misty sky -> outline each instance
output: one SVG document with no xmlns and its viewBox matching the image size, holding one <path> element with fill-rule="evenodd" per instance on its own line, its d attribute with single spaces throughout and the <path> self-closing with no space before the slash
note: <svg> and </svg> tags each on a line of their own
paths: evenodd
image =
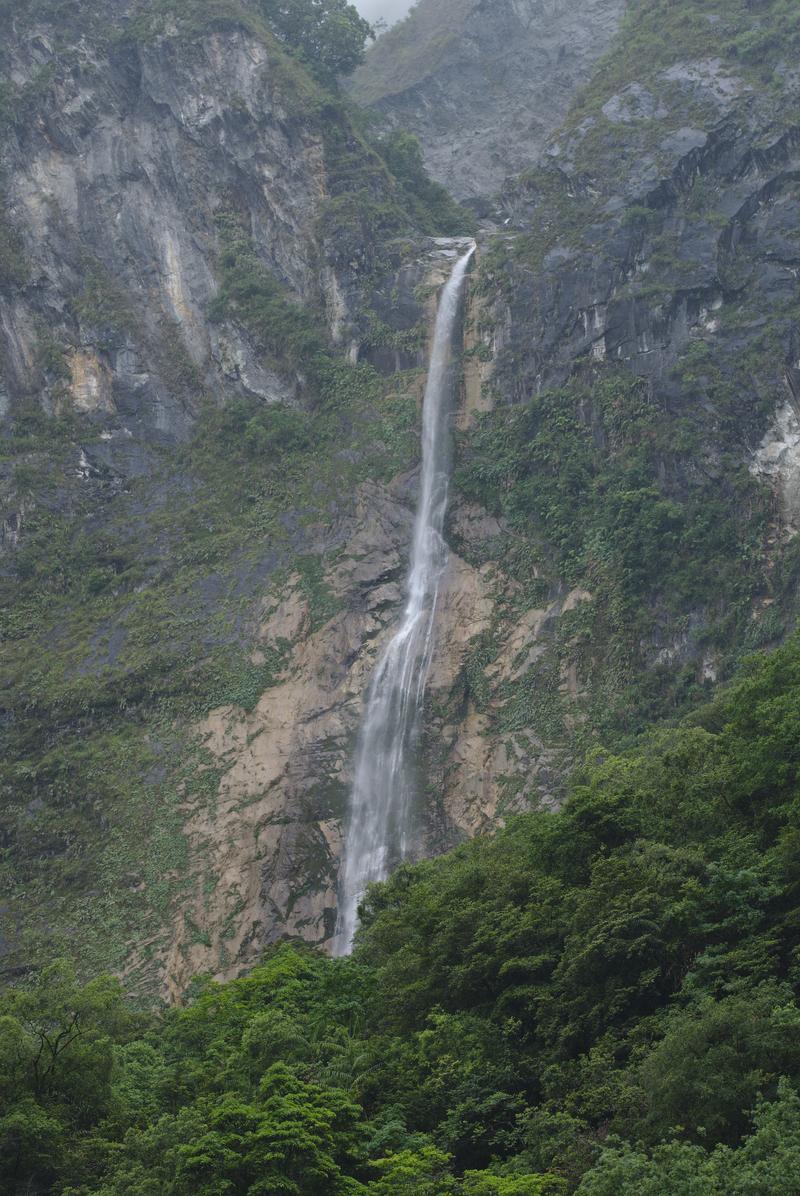
<svg viewBox="0 0 800 1196">
<path fill-rule="evenodd" d="M 403 16 L 411 7 L 413 0 L 351 0 L 366 19 L 373 21 L 383 18 L 389 25 Z"/>
</svg>

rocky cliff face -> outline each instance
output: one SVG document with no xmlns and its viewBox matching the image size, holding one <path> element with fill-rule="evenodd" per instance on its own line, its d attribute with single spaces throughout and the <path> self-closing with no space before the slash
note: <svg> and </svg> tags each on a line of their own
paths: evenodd
<svg viewBox="0 0 800 1196">
<path fill-rule="evenodd" d="M 391 122 L 413 131 L 421 139 L 429 172 L 461 199 L 492 196 L 504 179 L 529 167 L 538 157 L 550 133 L 561 123 L 578 89 L 588 82 L 592 66 L 610 46 L 626 7 L 626 0 L 590 0 L 577 6 L 553 0 L 422 0 L 403 23 L 379 40 L 354 78 L 353 93 L 360 102 L 376 107 Z"/>
<path fill-rule="evenodd" d="M 426 305 L 441 278 L 442 249 L 419 233 L 402 187 L 350 121 L 339 98 L 289 55 L 251 9 L 117 7 L 111 15 L 101 4 L 69 24 L 41 9 L 17 14 L 2 52 L 6 78 L 2 130 L 5 173 L 0 225 L 1 540 L 4 611 L 3 789 L 9 969 L 80 936 L 87 957 L 178 991 L 208 943 L 202 966 L 221 972 L 239 967 L 284 930 L 325 938 L 349 747 L 371 646 L 399 595 L 414 482 L 419 371 L 425 357 Z M 313 855 L 328 835 L 331 855 L 320 863 Z"/>
<path fill-rule="evenodd" d="M 5 403 L 35 394 L 50 412 L 73 407 L 109 420 L 110 449 L 131 423 L 146 438 L 185 439 L 202 387 L 229 395 L 253 394 L 268 400 L 292 397 L 294 382 L 259 363 L 255 345 L 241 328 L 208 322 L 208 308 L 218 292 L 219 231 L 214 218 L 226 204 L 244 210 L 263 261 L 297 298 L 314 305 L 324 299 L 327 281 L 316 254 L 315 227 L 327 185 L 322 137 L 301 114 L 290 82 L 281 76 L 281 62 L 259 38 L 242 28 L 215 29 L 193 43 L 176 30 L 104 49 L 82 40 L 65 59 L 51 27 L 33 27 L 11 45 L 10 76 L 21 92 L 31 92 L 31 120 L 16 122 L 6 145 L 5 220 L 18 231 L 20 257 L 27 265 L 25 284 L 6 292 L 2 304 Z"/>
<path fill-rule="evenodd" d="M 207 940 L 186 945 L 187 907 L 183 905 L 165 968 L 169 983 L 179 994 L 197 971 L 224 972 L 251 963 L 265 944 L 288 933 L 322 945 L 333 935 L 336 918 L 336 887 L 356 737 L 370 674 L 401 608 L 412 528 L 416 471 L 402 473 L 383 484 L 370 480 L 360 484 L 350 506 L 326 526 L 315 529 L 327 565 L 322 581 L 334 601 L 335 613 L 320 626 L 298 573 L 284 579 L 263 598 L 251 653 L 256 663 L 283 644 L 289 649 L 275 682 L 249 711 L 232 704 L 213 709 L 193 730 L 220 771 L 219 787 L 210 811 L 206 805 L 186 823 L 196 887 L 187 913 L 191 924 L 206 928 Z M 472 775 L 479 758 L 493 753 L 478 727 L 459 724 L 448 731 L 454 762 L 448 781 L 432 796 L 420 834 L 419 854 L 429 854 L 495 823 L 500 802 L 499 769 L 483 766 L 479 775 Z M 432 701 L 445 703 L 460 673 L 471 638 L 487 624 L 493 604 L 488 577 L 454 555 L 438 612 L 435 655 L 429 689 Z M 391 289 L 415 276 L 428 294 L 426 325 L 432 333 L 436 293 L 447 277 L 458 249 L 444 245 L 432 248 L 412 271 L 409 264 Z M 422 376 L 414 384 L 414 403 L 421 401 Z M 217 878 L 212 892 L 207 885 L 209 871 Z"/>
<path fill-rule="evenodd" d="M 697 700 L 744 650 L 778 641 L 796 618 L 796 513 L 797 277 L 798 79 L 766 9 L 731 12 L 713 5 L 694 15 L 656 5 L 643 7 L 565 125 L 548 142 L 543 163 L 506 187 L 503 200 L 509 234 L 496 238 L 483 263 L 484 328 L 501 339 L 490 386 L 495 408 L 462 442 L 461 481 L 465 492 L 505 519 L 506 542 L 492 537 L 477 556 L 512 561 L 521 539 L 550 589 L 580 587 L 587 595 L 579 610 L 558 621 L 518 678 L 516 694 L 497 684 L 492 639 L 476 643 L 477 691 L 485 702 L 506 700 L 494 729 L 513 731 L 524 716 L 546 742 L 589 746 L 598 736 L 609 740 Z M 755 70 L 746 50 L 757 31 L 774 56 L 768 69 L 780 102 L 763 90 L 764 63 Z"/>
<path fill-rule="evenodd" d="M 115 33 L 20 16 L 3 51 L 10 83 L 3 105 L 5 188 L 0 220 L 2 630 L 5 658 L 1 724 L 6 972 L 78 943 L 87 967 L 112 967 L 177 999 L 198 970 L 232 976 L 285 932 L 323 945 L 334 927 L 336 878 L 356 730 L 369 671 L 401 603 L 416 483 L 419 402 L 434 302 L 454 247 L 421 234 L 401 186 L 333 94 L 289 56 L 249 10 L 117 11 Z M 579 32 L 570 6 L 464 4 L 443 11 L 450 33 L 401 91 L 439 177 L 457 179 L 427 127 L 461 138 L 472 117 L 467 195 L 499 190 L 508 170 L 531 167 L 501 188 L 502 232 L 482 235 L 466 313 L 447 579 L 428 694 L 420 851 L 438 852 L 531 802 L 556 803 L 575 756 L 698 703 L 744 650 L 778 641 L 796 615 L 798 498 L 798 82 L 778 4 L 644 4 L 556 131 L 580 75 L 613 35 L 622 5 L 584 5 Z M 511 41 L 504 77 L 485 83 Z M 413 20 L 435 21 L 424 3 Z"/>
</svg>

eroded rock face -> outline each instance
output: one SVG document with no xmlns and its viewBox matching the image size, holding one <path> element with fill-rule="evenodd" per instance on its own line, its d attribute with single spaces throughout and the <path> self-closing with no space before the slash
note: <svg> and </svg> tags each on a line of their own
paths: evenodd
<svg viewBox="0 0 800 1196">
<path fill-rule="evenodd" d="M 579 7 L 542 0 L 423 0 L 415 14 L 434 56 L 397 57 L 391 78 L 377 48 L 361 80 L 388 116 L 419 131 L 433 172 L 466 197 L 495 191 L 506 174 L 531 165 L 545 148 L 544 167 L 503 188 L 501 220 L 529 254 L 495 253 L 466 319 L 463 391 L 455 423 L 466 438 L 493 406 L 508 408 L 580 378 L 590 386 L 619 369 L 641 380 L 649 401 L 675 418 L 676 437 L 660 448 L 664 493 L 679 501 L 705 476 L 719 477 L 722 498 L 734 468 L 719 450 L 718 381 L 738 389 L 725 451 L 775 489 L 780 520 L 772 544 L 800 528 L 800 359 L 796 330 L 799 134 L 779 125 L 743 77 L 714 58 L 684 63 L 627 84 L 545 140 L 617 26 L 623 0 L 591 0 Z M 427 357 L 424 332 L 455 250 L 424 240 L 380 247 L 394 264 L 359 288 L 353 263 L 332 267 L 320 252 L 318 222 L 328 187 L 322 132 L 291 94 L 264 44 L 242 28 L 224 27 L 192 40 L 167 29 L 138 43 L 119 41 L 106 58 L 86 41 L 62 58 L 42 31 L 13 43 L 13 77 L 20 87 L 50 71 L 30 122 L 16 127 L 9 149 L 8 213 L 31 269 L 30 284 L 0 284 L 0 418 L 31 401 L 47 414 L 77 413 L 97 435 L 64 450 L 63 469 L 95 521 L 130 477 L 155 478 L 150 459 L 164 450 L 177 475 L 159 480 L 165 500 L 193 482 L 171 451 L 191 430 L 200 394 L 301 402 L 303 384 L 257 350 L 244 326 L 208 318 L 219 288 L 217 214 L 226 205 L 245 218 L 262 262 L 296 298 L 326 315 L 333 342 L 353 361 L 368 361 L 384 374 L 421 369 Z M 332 496 L 312 527 L 298 509 L 284 512 L 279 545 L 259 544 L 249 564 L 228 558 L 193 577 L 211 624 L 217 595 L 230 582 L 246 611 L 224 644 L 272 674 L 251 709 L 222 704 L 190 727 L 210 783 L 178 793 L 190 864 L 170 909 L 169 943 L 130 942 L 131 970 L 151 946 L 148 980 L 178 1000 L 197 971 L 233 976 L 285 933 L 324 946 L 334 929 L 336 885 L 355 743 L 369 676 L 402 606 L 417 480 L 407 472 Z M 561 798 L 571 731 L 582 726 L 598 642 L 574 653 L 569 628 L 599 603 L 587 587 L 536 571 L 529 601 L 501 565 L 515 531 L 454 491 L 448 535 L 454 548 L 438 611 L 425 726 L 426 804 L 420 814 L 417 852 L 430 855 L 495 826 L 507 812 Z M 706 645 L 710 617 L 700 604 L 679 618 L 654 600 L 641 668 L 694 671 L 699 683 L 716 679 L 719 659 Z M 27 492 L 24 461 L 0 515 L 3 568 L 23 544 L 38 497 Z M 91 679 L 112 666 L 128 631 L 121 625 L 98 626 L 75 671 Z M 295 568 L 299 558 L 314 559 L 338 608 L 323 623 Z M 153 554 L 164 571 L 179 542 L 161 539 L 154 519 Z M 602 423 L 590 398 L 579 416 L 599 441 Z M 703 453 L 680 456 L 688 416 Z M 726 363 L 751 352 L 756 366 L 726 376 Z M 419 394 L 421 377 L 400 377 L 398 394 Z M 531 533 L 546 563 L 547 526 Z M 152 515 L 145 496 L 132 507 L 133 520 Z M 53 508 L 73 501 L 65 482 Z M 84 734 L 83 715 L 63 736 Z"/>
<path fill-rule="evenodd" d="M 194 883 L 172 927 L 172 945 L 162 964 L 168 993 L 175 1000 L 198 971 L 228 978 L 253 962 L 266 945 L 288 934 L 326 948 L 335 930 L 337 886 L 357 738 L 370 676 L 401 612 L 414 514 L 416 477 L 402 475 L 387 485 L 368 483 L 359 489 L 353 509 L 324 533 L 331 561 L 324 583 L 340 603 L 340 610 L 320 628 L 296 574 L 265 595 L 250 658 L 260 664 L 279 648 L 286 650 L 280 674 L 251 711 L 229 706 L 215 710 L 193 729 L 221 777 L 215 802 L 186 819 Z M 466 837 L 489 832 L 511 812 L 559 803 L 565 768 L 564 751 L 526 725 L 502 735 L 497 728 L 510 691 L 549 648 L 559 619 L 592 598 L 585 590 L 558 588 L 542 607 L 509 617 L 507 602 L 518 586 L 493 559 L 476 565 L 452 550 L 437 607 L 433 656 L 427 685 L 424 745 L 425 802 L 420 805 L 414 854 L 420 858 L 440 853 Z M 485 345 L 482 357 L 468 357 L 454 422 L 465 429 L 491 404 L 493 362 L 503 342 L 506 313 L 494 329 L 479 295 L 470 296 L 464 322 L 466 346 Z M 450 535 L 472 558 L 503 542 L 508 530 L 481 507 L 454 496 Z M 436 291 L 448 275 L 457 247 L 439 243 L 413 265 L 413 275 L 427 297 L 427 327 L 433 333 Z M 487 703 L 464 695 L 464 671 L 477 640 L 490 631 L 496 640 L 487 673 Z M 559 684 L 566 700 L 580 703 L 584 687 L 574 664 L 565 662 Z"/>
<path fill-rule="evenodd" d="M 355 743 L 370 675 L 398 615 L 413 518 L 403 479 L 394 487 L 364 486 L 348 533 L 349 554 L 326 578 L 343 608 L 320 629 L 311 630 L 311 613 L 294 577 L 266 604 L 268 611 L 257 633 L 262 647 L 291 642 L 291 653 L 277 683 L 265 692 L 251 712 L 228 706 L 214 711 L 194 729 L 222 776 L 213 808 L 189 818 L 186 827 L 195 878 L 194 891 L 174 923 L 172 947 L 164 964 L 168 993 L 176 999 L 198 971 L 228 977 L 254 961 L 265 945 L 288 934 L 325 947 L 335 928 L 337 883 Z M 444 766 L 431 777 L 437 798 L 420 819 L 418 855 L 436 854 L 464 837 L 490 830 L 503 815 L 542 797 L 547 751 L 532 732 L 515 735 L 513 743 L 499 741 L 487 716 L 468 706 L 453 722 L 433 717 L 428 735 L 436 744 L 434 755 Z M 497 600 L 509 584 L 491 564 L 476 570 L 455 554 L 450 559 L 436 620 L 436 644 L 427 693 L 429 706 L 444 706 L 451 698 L 473 638 L 491 624 Z M 512 630 L 494 667 L 513 679 L 535 647 L 540 628 L 585 595 L 572 593 Z M 504 777 L 525 771 L 527 785 L 509 797 Z"/>
<path fill-rule="evenodd" d="M 782 532 L 788 538 L 793 538 L 800 530 L 800 420 L 795 403 L 788 397 L 786 402 L 777 409 L 774 420 L 752 458 L 750 469 L 755 476 L 766 480 L 776 489 Z"/>
<path fill-rule="evenodd" d="M 277 651 L 285 653 L 279 674 L 251 711 L 226 706 L 214 711 L 193 729 L 221 780 L 212 806 L 189 814 L 185 829 L 192 859 L 193 888 L 172 925 L 172 946 L 162 962 L 167 991 L 176 1000 L 198 970 L 228 977 L 254 961 L 264 946 L 287 934 L 324 946 L 333 934 L 336 917 L 336 889 L 350 789 L 355 745 L 370 675 L 402 608 L 414 513 L 416 477 L 399 476 L 389 486 L 370 482 L 359 489 L 352 511 L 325 532 L 333 560 L 324 580 L 341 609 L 320 628 L 296 574 L 265 595 L 250 657 L 259 664 Z M 421 814 L 417 854 L 433 855 L 463 837 L 491 827 L 497 822 L 508 750 L 492 738 L 488 721 L 468 710 L 440 732 L 451 762 L 436 803 Z M 496 600 L 506 586 L 494 565 L 475 568 L 452 553 L 437 610 L 434 653 L 428 687 L 428 700 L 443 707 L 450 699 L 474 637 L 491 624 Z M 412 270 L 425 283 L 429 332 L 435 321 L 436 291 L 448 275 L 457 247 L 439 243 Z M 467 508 L 457 515 L 463 539 L 490 536 L 501 529 L 480 508 Z M 465 386 L 460 405 L 463 420 L 468 390 Z M 519 652 L 514 638 L 508 652 Z"/>
<path fill-rule="evenodd" d="M 505 177 L 528 168 L 538 157 L 550 132 L 560 123 L 577 91 L 588 82 L 591 65 L 608 49 L 625 9 L 625 0 L 589 0 L 579 5 L 555 0 L 422 0 L 406 22 L 379 40 L 354 78 L 354 94 L 360 101 L 373 105 L 393 122 L 419 135 L 430 173 L 462 199 L 494 194 Z"/>
<path fill-rule="evenodd" d="M 84 39 L 65 61 L 45 33 L 11 42 L 11 76 L 18 87 L 52 70 L 51 91 L 28 126 L 18 125 L 4 153 L 7 168 L 6 213 L 20 235 L 35 287 L 0 299 L 0 354 L 4 363 L 4 388 L 11 401 L 36 392 L 46 407 L 55 394 L 85 414 L 121 415 L 144 436 L 173 440 L 186 436 L 200 388 L 210 385 L 218 396 L 255 395 L 267 401 L 293 400 L 297 384 L 266 366 L 242 327 L 209 322 L 209 307 L 218 292 L 219 231 L 214 218 L 223 208 L 238 212 L 253 237 L 263 264 L 302 302 L 324 305 L 331 298 L 331 324 L 341 325 L 343 316 L 335 302 L 335 282 L 320 276 L 315 225 L 327 190 L 323 146 L 318 128 L 299 114 L 297 101 L 265 45 L 242 28 L 228 28 L 192 40 L 167 33 L 121 44 L 107 55 Z M 45 327 L 49 346 L 76 346 L 68 356 L 66 385 L 40 353 Z"/>
<path fill-rule="evenodd" d="M 319 943 L 329 937 L 334 929 L 336 870 L 349 785 L 352 751 L 369 674 L 399 600 L 403 566 L 413 515 L 398 493 L 376 484 L 361 489 L 352 516 L 340 530 L 349 555 L 326 579 L 343 608 L 321 628 L 312 631 L 312 614 L 292 579 L 270 599 L 256 639 L 265 647 L 279 643 L 291 644 L 290 655 L 277 683 L 265 692 L 251 713 L 228 707 L 213 712 L 195 731 L 223 772 L 214 813 L 189 822 L 186 829 L 200 877 L 214 876 L 217 884 L 210 898 L 198 891 L 192 920 L 205 928 L 211 943 L 181 954 L 184 938 L 179 925 L 169 970 L 170 982 L 178 988 L 195 972 L 201 954 L 204 968 L 225 974 L 254 958 L 264 945 L 288 933 Z"/>
</svg>

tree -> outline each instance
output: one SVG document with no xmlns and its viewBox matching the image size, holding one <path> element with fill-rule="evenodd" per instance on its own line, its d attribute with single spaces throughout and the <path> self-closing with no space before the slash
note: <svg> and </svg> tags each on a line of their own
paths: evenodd
<svg viewBox="0 0 800 1196">
<path fill-rule="evenodd" d="M 473 225 L 470 214 L 455 201 L 444 186 L 435 182 L 428 176 L 420 143 L 416 136 L 402 129 L 392 131 L 380 139 L 378 147 L 388 167 L 402 187 L 415 220 L 421 230 L 432 234 L 445 233 L 452 235 L 464 234 L 472 231 Z"/>
<path fill-rule="evenodd" d="M 347 0 L 262 0 L 262 9 L 268 22 L 288 45 L 300 51 L 308 61 L 335 75 L 350 74 L 363 59 L 366 41 L 372 34 L 372 27 Z"/>
<path fill-rule="evenodd" d="M 69 964 L 58 962 L 46 968 L 30 986 L 9 989 L 0 996 L 0 1177 L 10 1192 L 47 1183 L 58 1171 L 66 1146 L 76 1134 L 97 1122 L 110 1108 L 114 1038 L 121 1038 L 138 1020 L 124 1008 L 120 984 L 112 977 L 101 977 L 82 987 Z"/>
<path fill-rule="evenodd" d="M 584 1177 L 577 1190 L 577 1196 L 800 1196 L 800 1099 L 789 1082 L 782 1080 L 775 1102 L 759 1101 L 753 1114 L 754 1130 L 738 1150 L 719 1145 L 710 1155 L 700 1147 L 675 1141 L 662 1144 L 649 1153 L 639 1148 L 616 1140 L 605 1150 L 597 1166 Z"/>
<path fill-rule="evenodd" d="M 555 1176 L 529 1174 L 497 1175 L 485 1172 L 465 1172 L 459 1196 L 567 1196 L 567 1181 Z"/>
<path fill-rule="evenodd" d="M 260 1086 L 260 1099 L 250 1103 L 233 1094 L 226 1094 L 209 1108 L 207 1132 L 179 1149 L 175 1196 L 213 1196 L 224 1192 L 236 1196 L 270 1196 L 281 1192 L 289 1196 L 314 1196 L 323 1191 L 333 1196 L 357 1191 L 346 1172 L 357 1156 L 357 1136 L 354 1129 L 360 1110 L 343 1092 L 303 1082 L 287 1067 L 279 1063 L 269 1068 Z"/>
<path fill-rule="evenodd" d="M 800 1013 L 788 988 L 766 985 L 719 1000 L 705 998 L 695 1008 L 676 1010 L 668 1024 L 667 1034 L 642 1063 L 638 1077 L 645 1093 L 650 1127 L 663 1132 L 663 1126 L 682 1126 L 689 1137 L 704 1144 L 735 1143 L 747 1125 L 746 1111 L 752 1107 L 759 1092 L 774 1088 L 779 1074 L 800 1074 Z"/>
<path fill-rule="evenodd" d="M 381 1173 L 381 1177 L 368 1186 L 368 1196 L 456 1196 L 457 1191 L 456 1182 L 450 1170 L 450 1156 L 433 1146 L 426 1146 L 418 1151 L 406 1150 L 376 1161 L 374 1165 Z"/>
</svg>

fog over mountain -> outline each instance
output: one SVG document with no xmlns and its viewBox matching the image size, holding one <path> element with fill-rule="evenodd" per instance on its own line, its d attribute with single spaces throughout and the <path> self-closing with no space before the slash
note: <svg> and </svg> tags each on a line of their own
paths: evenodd
<svg viewBox="0 0 800 1196">
<path fill-rule="evenodd" d="M 363 16 L 371 22 L 383 20 L 390 25 L 401 19 L 413 5 L 407 0 L 356 0 L 356 6 Z"/>
</svg>

